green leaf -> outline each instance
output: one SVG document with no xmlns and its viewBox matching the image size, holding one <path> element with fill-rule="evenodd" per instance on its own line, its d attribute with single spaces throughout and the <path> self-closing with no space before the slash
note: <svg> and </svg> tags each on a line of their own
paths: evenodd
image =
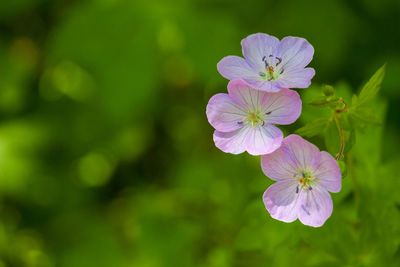
<svg viewBox="0 0 400 267">
<path fill-rule="evenodd" d="M 362 131 L 365 130 L 366 127 L 380 125 L 381 121 L 379 117 L 377 116 L 372 108 L 356 106 L 357 107 L 349 109 L 349 113 L 348 114 L 355 128 Z"/>
<path fill-rule="evenodd" d="M 354 106 L 358 105 L 357 104 L 358 99 L 357 95 L 354 94 L 352 97 L 351 101 L 351 105 Z"/>
<path fill-rule="evenodd" d="M 378 92 L 380 90 L 382 81 L 384 77 L 386 68 L 386 64 L 385 64 L 380 68 L 376 71 L 376 72 L 364 86 L 361 91 L 356 102 L 357 102 L 357 106 L 365 103 L 373 98 Z"/>
<path fill-rule="evenodd" d="M 312 137 L 321 133 L 324 132 L 325 128 L 326 128 L 330 121 L 330 118 L 328 117 L 322 117 L 314 120 L 313 120 L 297 130 L 296 129 L 296 133 L 302 136 L 307 137 Z"/>
<path fill-rule="evenodd" d="M 356 139 L 356 134 L 354 130 L 346 131 L 345 129 L 344 134 L 345 140 L 344 151 L 343 153 L 345 154 L 349 152 L 353 147 L 355 143 Z"/>
<path fill-rule="evenodd" d="M 335 120 L 333 120 L 333 119 L 329 121 L 325 130 L 324 138 L 326 147 L 329 153 L 331 153 L 335 158 L 338 153 L 339 153 L 341 144 L 340 141 L 340 137 L 339 133 Z"/>
<path fill-rule="evenodd" d="M 336 95 L 335 94 L 335 90 L 333 86 L 328 85 L 324 85 L 322 86 L 322 90 L 324 94 L 324 95 L 328 97 Z"/>
</svg>

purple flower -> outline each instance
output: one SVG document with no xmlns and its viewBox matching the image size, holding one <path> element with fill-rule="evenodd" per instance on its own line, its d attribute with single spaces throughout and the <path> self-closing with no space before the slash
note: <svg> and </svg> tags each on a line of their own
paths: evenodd
<svg viewBox="0 0 400 267">
<path fill-rule="evenodd" d="M 222 76 L 230 80 L 237 79 L 242 79 L 253 87 L 266 92 L 276 92 L 283 88 L 307 88 L 311 84 L 311 80 L 315 73 L 314 68 L 305 68 L 312 59 L 314 52 L 314 48 L 305 39 L 296 37 L 285 37 L 280 41 L 275 37 L 261 33 L 257 33 L 249 36 L 241 41 L 242 51 L 245 59 L 235 56 L 227 56 L 220 61 L 217 66 L 218 70 Z"/>
<path fill-rule="evenodd" d="M 281 130 L 272 124 L 279 124 L 284 125 L 293 123 L 299 116 L 301 112 L 301 101 L 297 92 L 288 89 L 284 89 L 276 93 L 269 93 L 260 91 L 253 88 L 242 80 L 229 81 L 228 88 L 228 94 L 221 93 L 213 96 L 208 103 L 206 113 L 210 124 L 216 129 L 214 133 L 214 142 L 218 148 L 227 153 L 238 154 L 246 151 L 250 154 L 255 155 L 260 155 L 270 153 L 276 150 L 281 144 L 283 137 Z"/>
<path fill-rule="evenodd" d="M 322 226 L 331 214 L 333 206 L 331 197 L 328 191 L 336 193 L 340 191 L 341 187 L 341 175 L 340 170 L 336 161 L 330 154 L 324 151 L 320 151 L 317 147 L 297 135 L 290 135 L 284 139 L 280 148 L 271 154 L 262 156 L 261 163 L 264 173 L 270 178 L 278 182 L 269 187 L 265 192 L 263 196 L 264 203 L 271 216 L 276 219 L 286 222 L 292 222 L 298 218 L 303 224 L 315 227 Z"/>
</svg>

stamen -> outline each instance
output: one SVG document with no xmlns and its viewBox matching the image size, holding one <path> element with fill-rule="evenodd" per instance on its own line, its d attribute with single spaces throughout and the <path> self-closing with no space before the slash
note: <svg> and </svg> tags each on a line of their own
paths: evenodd
<svg viewBox="0 0 400 267">
<path fill-rule="evenodd" d="M 311 190 L 312 190 L 312 187 L 310 185 L 308 189 Z"/>
<path fill-rule="evenodd" d="M 284 71 L 283 67 L 282 70 L 281 69 L 280 73 L 281 75 Z"/>
<path fill-rule="evenodd" d="M 282 59 L 278 57 L 275 57 L 278 61 L 275 66 L 275 67 L 279 65 L 282 61 Z"/>
<path fill-rule="evenodd" d="M 262 60 L 265 64 L 265 68 L 268 68 L 269 65 L 266 59 L 266 56 L 263 56 Z"/>
<path fill-rule="evenodd" d="M 302 177 L 305 178 L 306 178 L 305 173 L 303 172 L 301 172 Z"/>
<path fill-rule="evenodd" d="M 267 75 L 263 72 L 259 72 L 259 74 L 261 77 L 265 77 Z"/>
<path fill-rule="evenodd" d="M 262 124 L 263 127 L 265 125 L 265 121 L 263 121 Z"/>
<path fill-rule="evenodd" d="M 272 77 L 268 79 L 268 81 L 272 81 L 273 77 Z"/>
<path fill-rule="evenodd" d="M 270 65 L 272 65 L 272 60 L 274 56 L 271 54 L 269 55 L 270 61 Z M 272 67 L 272 69 L 273 69 L 273 68 Z"/>
<path fill-rule="evenodd" d="M 272 113 L 272 112 L 273 111 L 269 111 L 264 114 L 269 115 Z M 296 174 L 295 175 L 296 177 Z"/>
<path fill-rule="evenodd" d="M 243 123 L 243 121 L 238 121 L 237 123 L 238 125 L 242 125 Z"/>
<path fill-rule="evenodd" d="M 299 186 L 297 184 L 296 190 L 296 194 L 300 193 L 299 192 Z"/>
</svg>

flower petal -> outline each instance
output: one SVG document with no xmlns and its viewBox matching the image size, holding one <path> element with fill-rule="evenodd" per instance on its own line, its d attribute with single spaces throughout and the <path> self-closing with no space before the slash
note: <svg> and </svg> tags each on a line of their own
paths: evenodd
<svg viewBox="0 0 400 267">
<path fill-rule="evenodd" d="M 258 33 L 250 35 L 241 41 L 242 51 L 243 55 L 252 67 L 256 70 L 265 70 L 265 64 L 263 61 L 263 56 L 267 57 L 270 55 L 274 55 L 279 44 L 279 40 L 275 37 L 267 34 L 262 33 Z"/>
<path fill-rule="evenodd" d="M 255 110 L 260 107 L 262 99 L 263 99 L 266 93 L 255 89 L 243 80 L 237 79 L 238 80 L 233 80 L 229 82 L 227 88 L 228 88 L 229 96 L 237 103 L 238 103 L 247 110 L 248 109 Z"/>
<path fill-rule="evenodd" d="M 322 151 L 320 154 L 320 161 L 313 174 L 318 180 L 318 184 L 330 191 L 335 193 L 340 191 L 341 187 L 341 173 L 337 162 L 328 152 Z"/>
<path fill-rule="evenodd" d="M 253 78 L 244 78 L 243 80 L 253 87 L 259 90 L 266 92 L 274 93 L 275 92 L 279 92 L 282 88 L 286 88 L 280 85 L 279 80 L 275 81 L 269 81 L 262 79 L 259 77 L 255 77 Z"/>
<path fill-rule="evenodd" d="M 263 155 L 261 159 L 261 166 L 264 173 L 267 176 L 271 179 L 276 181 L 285 180 L 290 180 L 294 181 L 294 174 L 296 174 L 298 170 L 297 164 L 296 160 L 288 148 L 287 148 L 282 144 L 280 148 L 272 153 L 271 154 Z"/>
<path fill-rule="evenodd" d="M 218 148 L 224 152 L 228 153 L 237 154 L 243 153 L 246 149 L 245 150 L 246 145 L 245 142 L 247 135 L 247 134 L 251 128 L 248 126 L 246 126 L 232 132 L 223 133 L 225 132 L 214 131 L 213 139 L 214 139 L 215 144 Z"/>
<path fill-rule="evenodd" d="M 318 164 L 320 159 L 320 155 L 319 150 L 315 145 L 307 141 L 298 135 L 293 134 L 286 137 L 283 141 L 282 146 L 286 147 L 293 156 L 297 166 L 300 169 L 305 169 L 314 170 Z"/>
<path fill-rule="evenodd" d="M 274 151 L 279 148 L 282 142 L 283 138 L 283 134 L 281 130 L 275 126 L 271 124 L 266 124 L 263 126 L 259 125 L 251 128 L 247 135 L 246 141 L 246 149 L 249 154 L 254 155 L 259 155 L 268 154 Z"/>
<path fill-rule="evenodd" d="M 297 37 L 290 37 L 290 36 L 282 39 L 277 49 L 279 54 L 282 59 L 282 65 L 279 67 L 282 68 L 286 71 L 290 71 L 296 69 L 301 69 L 308 65 L 313 58 L 314 50 L 313 46 L 309 43 L 306 39 Z"/>
<path fill-rule="evenodd" d="M 264 203 L 266 208 L 270 214 L 272 218 L 285 222 L 292 222 L 297 219 L 297 203 L 299 199 L 299 194 L 296 194 L 296 187 L 297 185 L 294 180 L 283 180 L 277 182 L 269 187 L 264 193 L 263 198 Z"/>
<path fill-rule="evenodd" d="M 231 97 L 227 94 L 220 93 L 213 96 L 209 101 L 206 110 L 207 117 L 210 124 L 217 130 L 223 132 L 230 132 L 238 129 L 242 127 L 243 120 L 247 116 L 244 109 L 234 102 Z"/>
<path fill-rule="evenodd" d="M 296 69 L 290 70 L 284 73 L 284 75 L 278 80 L 277 81 L 281 87 L 288 88 L 307 88 L 311 85 L 311 80 L 315 74 L 315 70 L 312 68 L 306 68 L 304 69 Z"/>
<path fill-rule="evenodd" d="M 227 56 L 218 62 L 217 67 L 218 70 L 221 75 L 227 79 L 231 80 L 236 79 L 246 78 L 251 79 L 251 78 L 256 79 L 260 78 L 258 74 L 258 71 L 252 69 L 252 68 L 243 58 L 235 56 Z"/>
<path fill-rule="evenodd" d="M 325 221 L 329 218 L 332 212 L 333 206 L 331 197 L 329 193 L 325 189 L 321 187 L 316 186 L 311 190 L 301 190 L 300 195 L 300 200 L 298 208 L 298 215 L 299 219 L 303 224 L 315 227 L 319 227 L 323 225 Z"/>
<path fill-rule="evenodd" d="M 266 116 L 266 119 L 269 123 L 285 125 L 295 122 L 301 113 L 302 103 L 300 97 L 298 93 L 292 90 L 287 89 L 283 89 L 279 92 L 266 95 L 265 99 L 263 99 L 262 106 L 263 112 Z"/>
</svg>

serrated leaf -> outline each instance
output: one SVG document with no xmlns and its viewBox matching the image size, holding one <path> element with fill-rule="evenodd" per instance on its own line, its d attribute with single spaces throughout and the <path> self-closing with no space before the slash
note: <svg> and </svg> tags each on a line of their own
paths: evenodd
<svg viewBox="0 0 400 267">
<path fill-rule="evenodd" d="M 302 136 L 307 137 L 312 137 L 321 133 L 324 132 L 330 120 L 330 118 L 328 117 L 320 117 L 322 118 L 318 118 L 308 123 L 304 126 L 295 131 L 297 132 L 296 133 Z"/>
<path fill-rule="evenodd" d="M 335 90 L 333 86 L 328 85 L 324 85 L 322 86 L 322 90 L 324 94 L 324 95 L 328 97 L 336 95 L 335 94 Z"/>
<path fill-rule="evenodd" d="M 386 68 L 386 64 L 385 64 L 380 68 L 375 72 L 375 73 L 364 86 L 361 91 L 356 102 L 357 102 L 357 106 L 365 103 L 373 98 L 378 92 L 380 90 L 382 81 L 384 77 Z"/>
</svg>

